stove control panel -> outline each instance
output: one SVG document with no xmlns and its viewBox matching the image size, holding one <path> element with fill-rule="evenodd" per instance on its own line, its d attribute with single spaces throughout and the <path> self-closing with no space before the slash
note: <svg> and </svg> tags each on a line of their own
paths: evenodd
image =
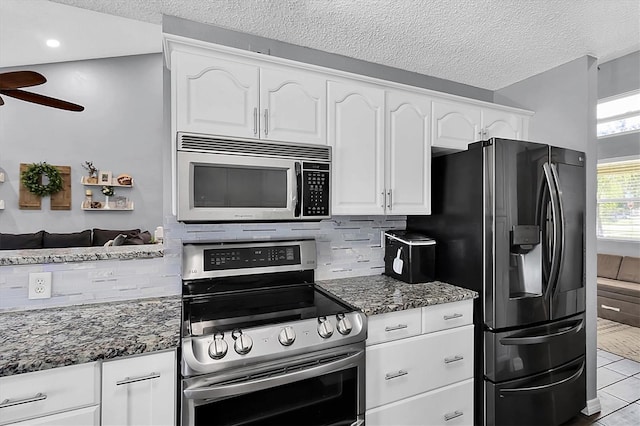
<svg viewBox="0 0 640 426">
<path fill-rule="evenodd" d="M 186 376 L 219 371 L 238 366 L 246 366 L 253 362 L 261 362 L 337 347 L 350 344 L 363 342 L 366 338 L 366 316 L 359 312 L 347 312 L 329 316 L 246 328 L 229 332 L 187 337 L 182 339 L 183 354 L 182 373 Z M 232 346 L 234 350 L 226 350 Z"/>
</svg>

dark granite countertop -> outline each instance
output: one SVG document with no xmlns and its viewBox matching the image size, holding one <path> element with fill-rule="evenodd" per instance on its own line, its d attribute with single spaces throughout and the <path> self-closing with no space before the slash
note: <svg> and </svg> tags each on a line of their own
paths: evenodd
<svg viewBox="0 0 640 426">
<path fill-rule="evenodd" d="M 71 306 L 59 308 L 0 313 L 0 377 L 124 356 L 175 348 L 179 347 L 180 337 L 181 302 L 180 296 L 168 297 L 109 303 Z"/>
<path fill-rule="evenodd" d="M 316 284 L 346 302 L 359 309 L 368 316 L 373 315 L 452 302 L 474 298 L 478 296 L 477 292 L 459 287 L 446 283 L 437 281 L 426 283 L 408 284 L 385 275 L 377 275 L 319 281 Z"/>
<path fill-rule="evenodd" d="M 81 262 L 105 260 L 118 260 L 141 259 L 164 257 L 164 246 L 161 244 L 147 244 L 145 245 L 130 245 L 102 247 L 103 246 L 40 249 L 0 250 L 0 266 L 74 262 Z"/>
</svg>

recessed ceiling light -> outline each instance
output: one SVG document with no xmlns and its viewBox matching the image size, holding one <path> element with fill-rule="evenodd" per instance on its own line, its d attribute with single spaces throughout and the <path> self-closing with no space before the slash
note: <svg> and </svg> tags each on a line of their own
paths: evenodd
<svg viewBox="0 0 640 426">
<path fill-rule="evenodd" d="M 60 42 L 58 40 L 54 39 L 49 39 L 46 41 L 46 45 L 50 47 L 55 48 L 60 46 Z"/>
</svg>

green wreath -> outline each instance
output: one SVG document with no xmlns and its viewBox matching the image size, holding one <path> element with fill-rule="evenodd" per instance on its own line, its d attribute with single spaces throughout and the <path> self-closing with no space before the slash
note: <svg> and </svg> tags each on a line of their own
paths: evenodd
<svg viewBox="0 0 640 426">
<path fill-rule="evenodd" d="M 61 174 L 55 167 L 50 165 L 45 162 L 40 163 L 32 163 L 21 175 L 21 179 L 24 186 L 32 193 L 42 197 L 57 193 L 63 189 L 63 182 Z M 46 185 L 41 184 L 43 174 L 48 177 L 49 183 Z"/>
</svg>

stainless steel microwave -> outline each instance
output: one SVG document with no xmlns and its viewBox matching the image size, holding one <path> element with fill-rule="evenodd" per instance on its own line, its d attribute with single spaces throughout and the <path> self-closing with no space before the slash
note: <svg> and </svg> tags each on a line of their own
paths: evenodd
<svg viewBox="0 0 640 426">
<path fill-rule="evenodd" d="M 239 139 L 224 139 L 207 135 L 178 132 L 177 137 L 177 184 L 177 220 L 183 222 L 264 221 L 320 220 L 330 217 L 331 175 L 331 150 L 328 146 Z"/>
</svg>

